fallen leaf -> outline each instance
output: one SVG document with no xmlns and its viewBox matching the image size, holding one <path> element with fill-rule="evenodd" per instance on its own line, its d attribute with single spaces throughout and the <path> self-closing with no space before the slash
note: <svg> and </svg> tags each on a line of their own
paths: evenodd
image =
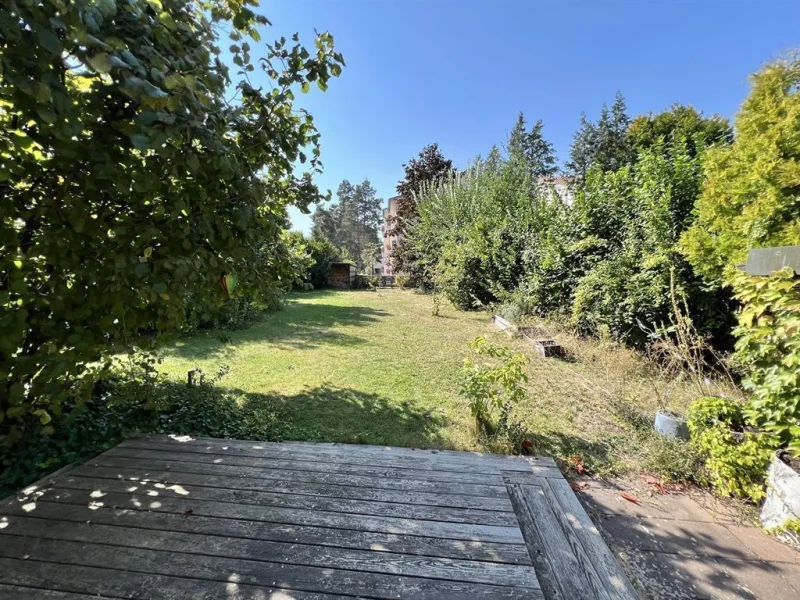
<svg viewBox="0 0 800 600">
<path fill-rule="evenodd" d="M 581 455 L 574 455 L 569 458 L 569 462 L 573 465 L 574 469 L 580 474 L 586 473 L 586 469 L 583 464 Z"/>
<path fill-rule="evenodd" d="M 637 498 L 631 495 L 624 492 L 622 492 L 618 495 L 622 498 L 632 503 L 636 504 L 640 504 L 640 500 Z"/>
<path fill-rule="evenodd" d="M 587 489 L 590 485 L 586 482 L 580 481 L 582 482 L 575 482 L 571 484 L 571 488 L 575 491 L 581 491 Z"/>
<path fill-rule="evenodd" d="M 186 509 L 183 513 L 183 517 L 185 518 L 190 516 L 193 515 L 193 509 L 189 508 L 190 509 Z"/>
<path fill-rule="evenodd" d="M 654 477 L 650 476 L 644 476 L 643 478 L 645 483 L 649 485 L 660 485 L 660 481 Z"/>
</svg>

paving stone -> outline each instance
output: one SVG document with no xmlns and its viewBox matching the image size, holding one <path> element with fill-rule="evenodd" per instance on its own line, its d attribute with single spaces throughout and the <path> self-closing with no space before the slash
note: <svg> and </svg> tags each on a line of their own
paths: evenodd
<svg viewBox="0 0 800 600">
<path fill-rule="evenodd" d="M 641 504 L 631 504 L 629 511 L 636 516 L 654 518 L 710 522 L 734 522 L 736 514 L 734 510 L 720 502 L 711 500 L 703 496 L 696 496 L 685 494 L 666 494 L 640 498 Z"/>
<path fill-rule="evenodd" d="M 797 591 L 791 587 L 784 574 L 771 563 L 766 561 L 743 561 L 719 557 L 714 559 L 729 577 L 735 580 L 736 584 L 732 590 L 724 590 L 729 594 L 720 598 L 742 598 L 746 599 L 755 598 L 759 600 L 787 600 L 799 598 Z"/>
<path fill-rule="evenodd" d="M 603 515 L 634 516 L 625 505 L 630 503 L 620 497 L 618 492 L 610 489 L 594 487 L 590 485 L 590 487 L 582 490 L 577 494 L 586 507 L 589 514 L 593 511 L 599 514 Z"/>
<path fill-rule="evenodd" d="M 744 526 L 728 525 L 728 528 L 734 536 L 743 542 L 759 559 L 771 561 L 792 563 L 800 565 L 800 553 L 789 546 L 769 536 L 760 528 L 749 526 Z"/>
<path fill-rule="evenodd" d="M 653 552 L 642 550 L 630 551 L 611 546 L 635 582 L 637 589 L 645 600 L 708 600 L 722 598 L 746 598 L 754 600 L 756 596 L 737 596 L 732 594 L 739 588 L 737 581 L 715 560 L 704 557 L 693 557 L 674 554 Z"/>
<path fill-rule="evenodd" d="M 797 565 L 789 563 L 780 563 L 776 562 L 771 564 L 772 568 L 778 572 L 784 579 L 789 587 L 793 590 L 794 594 L 787 596 L 787 598 L 800 599 L 800 565 Z"/>
<path fill-rule="evenodd" d="M 618 516 L 608 516 L 596 521 L 607 541 L 630 550 L 647 550 L 657 552 L 666 552 L 690 556 L 723 556 L 740 559 L 757 559 L 744 543 L 731 534 L 723 525 L 709 522 L 668 520 Z"/>
</svg>

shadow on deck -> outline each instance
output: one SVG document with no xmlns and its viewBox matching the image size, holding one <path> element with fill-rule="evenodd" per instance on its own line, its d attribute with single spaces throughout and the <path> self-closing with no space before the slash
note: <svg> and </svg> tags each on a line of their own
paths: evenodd
<svg viewBox="0 0 800 600">
<path fill-rule="evenodd" d="M 0 505 L 0 594 L 4 597 L 86 598 L 90 596 L 184 598 L 292 598 L 303 600 L 347 597 L 452 599 L 495 598 L 635 598 L 634 592 L 552 459 L 338 444 L 272 443 L 161 436 L 127 440 L 96 458 L 33 485 Z"/>
</svg>

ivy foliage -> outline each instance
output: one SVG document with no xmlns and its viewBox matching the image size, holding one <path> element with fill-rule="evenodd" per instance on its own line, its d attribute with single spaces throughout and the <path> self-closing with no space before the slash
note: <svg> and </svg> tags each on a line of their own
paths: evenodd
<svg viewBox="0 0 800 600">
<path fill-rule="evenodd" d="M 737 337 L 735 356 L 741 364 L 745 375 L 741 384 L 751 395 L 744 412 L 751 424 L 776 436 L 782 447 L 788 447 L 795 455 L 800 456 L 800 282 L 791 269 L 787 268 L 769 277 L 750 277 L 743 273 L 736 274 L 732 282 L 736 297 L 744 306 L 738 317 L 739 324 L 734 332 Z"/>
<path fill-rule="evenodd" d="M 319 134 L 310 115 L 293 107 L 296 87 L 306 92 L 313 83 L 324 91 L 331 77 L 339 75 L 344 62 L 329 33 L 320 33 L 311 52 L 294 39 L 258 44 L 267 19 L 254 12 L 254 0 L 74 0 L 13 1 L 0 12 L 0 298 L 0 440 L 11 442 L 37 421 L 47 434 L 67 399 L 86 399 L 93 378 L 109 366 L 108 345 L 144 343 L 137 335 L 142 331 L 175 331 L 184 321 L 186 295 L 220 296 L 220 276 L 235 273 L 241 295 L 257 298 L 270 294 L 292 277 L 289 252 L 281 239 L 289 203 L 303 208 L 323 198 L 310 177 L 319 170 Z M 269 85 L 266 89 L 252 85 L 250 75 L 258 68 Z M 226 36 L 234 71 L 222 62 L 221 46 Z M 296 163 L 306 164 L 305 173 L 297 173 Z"/>
<path fill-rule="evenodd" d="M 688 424 L 691 436 L 691 443 L 706 457 L 705 464 L 709 483 L 724 495 L 732 495 L 758 502 L 764 497 L 764 481 L 769 463 L 778 444 L 775 436 L 755 431 L 749 427 L 741 403 L 726 398 L 711 397 L 698 399 L 690 408 Z"/>
<path fill-rule="evenodd" d="M 705 161 L 705 182 L 696 206 L 697 220 L 682 237 L 682 248 L 695 270 L 709 282 L 718 285 L 723 282 L 726 269 L 745 261 L 750 248 L 800 244 L 800 100 L 800 58 L 793 57 L 768 65 L 752 77 L 752 90 L 735 119 L 735 140 L 731 146 L 721 146 L 708 152 Z"/>
</svg>

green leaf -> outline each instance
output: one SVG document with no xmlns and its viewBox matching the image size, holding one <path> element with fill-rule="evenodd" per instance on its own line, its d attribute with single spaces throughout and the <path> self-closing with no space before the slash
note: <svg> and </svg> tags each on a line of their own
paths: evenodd
<svg viewBox="0 0 800 600">
<path fill-rule="evenodd" d="M 167 90 L 171 90 L 176 89 L 185 85 L 185 81 L 184 77 L 178 74 L 171 74 L 166 77 L 164 81 L 164 85 Z"/>
<path fill-rule="evenodd" d="M 87 58 L 87 61 L 94 71 L 101 73 L 109 73 L 112 67 L 108 53 L 103 52 L 94 55 Z"/>
<path fill-rule="evenodd" d="M 149 148 L 151 141 L 147 135 L 143 134 L 134 134 L 130 136 L 130 139 L 135 148 L 139 150 L 145 150 Z"/>
<path fill-rule="evenodd" d="M 50 54 L 56 55 L 60 55 L 62 51 L 62 46 L 60 41 L 54 32 L 43 24 L 35 26 L 36 35 L 39 42 Z"/>
<path fill-rule="evenodd" d="M 34 415 L 39 417 L 40 423 L 43 425 L 47 425 L 52 419 L 50 415 L 46 410 L 42 409 L 38 409 L 33 412 Z"/>
<path fill-rule="evenodd" d="M 187 164 L 192 171 L 197 171 L 200 167 L 200 162 L 197 156 L 193 153 L 188 153 L 186 159 Z"/>
<path fill-rule="evenodd" d="M 166 98 L 169 94 L 158 87 L 147 81 L 143 81 L 142 88 L 149 97 L 155 99 Z"/>
<path fill-rule="evenodd" d="M 158 282 L 153 285 L 153 291 L 159 294 L 163 294 L 167 292 L 168 288 L 166 284 L 162 282 Z"/>
</svg>

